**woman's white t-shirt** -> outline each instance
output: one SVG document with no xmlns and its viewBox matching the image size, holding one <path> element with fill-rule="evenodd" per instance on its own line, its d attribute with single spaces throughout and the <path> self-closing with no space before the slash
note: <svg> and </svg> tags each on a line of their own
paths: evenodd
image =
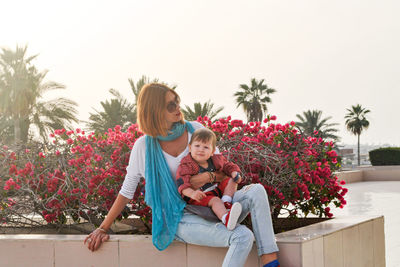
<svg viewBox="0 0 400 267">
<path fill-rule="evenodd" d="M 136 188 L 141 178 L 144 177 L 145 171 L 146 145 L 145 136 L 141 136 L 141 137 L 137 139 L 133 147 L 130 155 L 129 164 L 126 169 L 127 171 L 123 184 L 119 193 L 123 196 L 129 199 L 132 199 L 136 190 Z M 164 156 L 171 172 L 171 176 L 175 179 L 177 170 L 181 160 L 184 157 L 190 152 L 187 146 L 186 148 L 181 154 L 176 157 L 170 155 L 163 151 Z M 203 125 L 198 122 L 190 122 L 195 130 L 204 127 Z M 188 132 L 188 144 L 192 134 Z"/>
</svg>

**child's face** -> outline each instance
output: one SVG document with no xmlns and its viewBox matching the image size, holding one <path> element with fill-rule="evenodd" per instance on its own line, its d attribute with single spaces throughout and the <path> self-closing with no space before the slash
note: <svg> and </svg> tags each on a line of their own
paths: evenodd
<svg viewBox="0 0 400 267">
<path fill-rule="evenodd" d="M 213 147 L 211 141 L 209 142 L 204 142 L 196 140 L 191 143 L 193 144 L 189 144 L 189 150 L 191 153 L 192 158 L 198 162 L 204 162 L 208 160 L 213 154 L 215 149 Z"/>
</svg>

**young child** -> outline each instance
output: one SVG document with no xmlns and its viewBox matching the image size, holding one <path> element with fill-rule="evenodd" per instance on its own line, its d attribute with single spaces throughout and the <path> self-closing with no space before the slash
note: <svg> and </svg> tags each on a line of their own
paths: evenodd
<svg viewBox="0 0 400 267">
<path fill-rule="evenodd" d="M 232 205 L 232 198 L 237 189 L 237 185 L 241 181 L 240 168 L 235 164 L 227 161 L 223 155 L 219 154 L 214 154 L 216 146 L 216 136 L 211 130 L 204 128 L 195 131 L 192 136 L 189 145 L 189 154 L 182 159 L 178 168 L 176 177 L 179 192 L 189 204 L 195 205 L 206 206 L 210 207 L 220 220 L 224 223 L 228 230 L 233 230 L 236 226 L 237 222 L 242 210 L 241 204 L 237 202 Z M 208 172 L 210 176 L 210 182 L 197 190 L 191 188 L 190 180 L 192 176 L 204 172 Z M 221 171 L 232 178 L 226 178 L 219 184 L 215 182 L 215 171 Z"/>
</svg>

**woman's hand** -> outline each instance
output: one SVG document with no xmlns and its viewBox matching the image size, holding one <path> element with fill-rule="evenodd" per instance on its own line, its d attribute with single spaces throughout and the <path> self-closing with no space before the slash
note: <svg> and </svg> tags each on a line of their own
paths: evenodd
<svg viewBox="0 0 400 267">
<path fill-rule="evenodd" d="M 191 185 L 192 188 L 196 190 L 203 186 L 205 184 L 211 182 L 222 182 L 227 176 L 222 172 L 214 172 L 215 176 L 216 177 L 214 181 L 210 181 L 210 175 L 206 172 L 202 173 L 200 173 L 191 177 L 190 181 Z"/>
<path fill-rule="evenodd" d="M 219 182 L 217 183 L 221 182 L 226 178 L 228 177 L 221 171 L 216 171 L 218 172 L 214 172 L 216 177 L 215 182 Z"/>
<path fill-rule="evenodd" d="M 205 184 L 209 182 L 210 182 L 210 175 L 206 172 L 202 173 L 200 173 L 193 176 L 190 179 L 191 188 L 195 189 L 194 190 L 198 189 L 204 185 Z"/>
<path fill-rule="evenodd" d="M 112 224 L 115 219 L 122 211 L 125 206 L 129 203 L 130 199 L 125 197 L 120 194 L 119 193 L 104 221 L 101 223 L 100 228 L 98 228 L 91 233 L 85 238 L 84 243 L 85 245 L 87 242 L 87 246 L 89 250 L 94 251 L 98 249 L 101 245 L 105 241 L 109 240 L 109 235 L 105 231 L 110 228 Z"/>
<path fill-rule="evenodd" d="M 105 242 L 109 240 L 109 235 L 103 230 L 99 228 L 97 228 L 85 238 L 84 243 L 84 244 L 88 243 L 87 244 L 88 249 L 92 251 L 92 252 L 96 250 L 101 246 L 103 242 Z"/>
</svg>

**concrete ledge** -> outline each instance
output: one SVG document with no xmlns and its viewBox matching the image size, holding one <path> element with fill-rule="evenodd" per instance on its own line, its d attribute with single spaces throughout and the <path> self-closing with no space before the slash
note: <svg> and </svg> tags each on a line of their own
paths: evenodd
<svg viewBox="0 0 400 267">
<path fill-rule="evenodd" d="M 363 180 L 363 172 L 359 170 L 354 170 L 356 171 L 350 171 L 336 172 L 335 175 L 340 179 L 338 180 L 343 180 L 347 183 L 351 183 L 364 181 Z"/>
<path fill-rule="evenodd" d="M 335 172 L 335 175 L 340 179 L 338 180 L 343 180 L 347 183 L 359 182 L 364 181 L 400 181 L 400 166 L 364 166 L 352 171 Z"/>
<path fill-rule="evenodd" d="M 276 235 L 278 245 L 280 249 L 279 258 L 282 266 L 299 267 L 303 266 L 312 267 L 351 266 L 385 266 L 384 216 L 358 216 L 356 217 L 347 217 L 337 218 L 316 224 L 311 225 Z"/>
<path fill-rule="evenodd" d="M 363 181 L 400 181 L 400 166 L 367 166 L 369 167 L 364 167 L 360 168 L 363 174 Z"/>
<path fill-rule="evenodd" d="M 57 266 L 94 266 L 98 267 L 105 266 L 121 267 L 130 266 L 158 266 L 169 267 L 220 266 L 228 248 L 220 248 L 206 247 L 186 244 L 176 241 L 164 251 L 160 252 L 153 247 L 150 235 L 112 235 L 109 242 L 105 243 L 99 250 L 93 253 L 83 245 L 84 235 L 0 235 L 0 252 L 1 266 Z M 304 266 L 311 267 L 350 266 L 385 266 L 385 250 L 384 221 L 383 216 L 363 216 L 359 217 L 338 218 L 275 235 L 280 250 L 279 255 L 281 266 L 290 267 Z M 261 266 L 257 253 L 256 246 L 254 245 L 245 266 L 248 267 Z"/>
</svg>

